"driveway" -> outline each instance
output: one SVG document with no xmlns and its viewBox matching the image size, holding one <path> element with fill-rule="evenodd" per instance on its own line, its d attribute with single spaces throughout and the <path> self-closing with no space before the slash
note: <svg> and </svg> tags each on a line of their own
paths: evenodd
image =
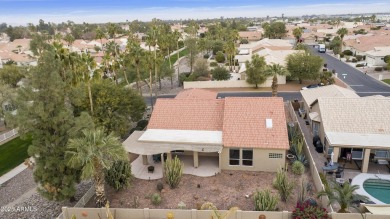
<svg viewBox="0 0 390 219">
<path fill-rule="evenodd" d="M 309 47 L 314 54 L 322 57 L 327 64 L 328 69 L 335 69 L 338 74 L 338 77 L 347 84 L 361 96 L 373 95 L 377 95 L 390 96 L 390 87 L 375 79 L 348 65 L 334 57 L 329 55 L 325 53 L 318 53 L 313 47 Z"/>
</svg>

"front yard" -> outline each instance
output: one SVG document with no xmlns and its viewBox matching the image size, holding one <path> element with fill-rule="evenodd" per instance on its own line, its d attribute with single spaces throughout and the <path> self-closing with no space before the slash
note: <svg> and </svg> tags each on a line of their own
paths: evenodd
<svg viewBox="0 0 390 219">
<path fill-rule="evenodd" d="M 146 180 L 134 179 L 131 187 L 118 192 L 108 187 L 107 188 L 108 199 L 112 208 L 147 208 L 170 209 L 177 209 L 180 202 L 185 204 L 184 209 L 199 209 L 202 204 L 206 202 L 211 202 L 215 204 L 218 209 L 228 209 L 232 207 L 238 207 L 242 210 L 247 210 L 251 211 L 255 209 L 253 199 L 253 195 L 256 190 L 261 190 L 268 189 L 280 199 L 278 192 L 272 185 L 273 180 L 277 173 L 243 171 L 223 171 L 219 174 L 211 177 L 200 177 L 189 175 L 184 175 L 177 189 L 169 189 L 168 185 L 164 182 L 164 188 L 160 194 L 163 201 L 158 205 L 152 205 L 150 197 L 154 193 L 159 193 L 157 189 L 157 183 L 164 180 Z M 301 178 L 308 182 L 312 181 L 308 171 L 301 176 L 294 175 L 290 170 L 288 173 L 289 179 L 295 182 L 294 190 L 286 203 L 279 201 L 278 206 L 278 210 L 283 210 L 294 211 L 301 185 Z M 312 185 L 313 190 L 308 193 L 308 197 L 315 196 L 314 185 Z M 91 199 L 86 207 L 94 207 L 94 199 Z"/>
</svg>

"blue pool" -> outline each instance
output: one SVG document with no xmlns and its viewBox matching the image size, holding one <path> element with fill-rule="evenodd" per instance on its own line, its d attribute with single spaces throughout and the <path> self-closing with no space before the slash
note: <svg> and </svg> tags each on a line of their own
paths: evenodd
<svg viewBox="0 0 390 219">
<path fill-rule="evenodd" d="M 363 187 L 366 192 L 383 203 L 390 204 L 390 182 L 389 180 L 375 179 L 369 179 L 365 181 L 364 180 Z"/>
</svg>

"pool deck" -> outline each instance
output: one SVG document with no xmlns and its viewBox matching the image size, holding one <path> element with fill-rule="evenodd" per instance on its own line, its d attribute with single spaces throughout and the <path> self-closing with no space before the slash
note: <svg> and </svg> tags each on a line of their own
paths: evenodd
<svg viewBox="0 0 390 219">
<path fill-rule="evenodd" d="M 379 174 L 374 174 L 362 173 L 354 177 L 351 184 L 354 185 L 359 185 L 359 189 L 355 191 L 358 193 L 358 194 L 367 196 L 368 197 L 374 202 L 377 204 L 386 204 L 373 197 L 369 194 L 367 193 L 363 187 L 363 183 L 368 179 L 376 179 L 389 180 L 390 182 L 390 175 L 386 174 L 387 175 Z"/>
</svg>

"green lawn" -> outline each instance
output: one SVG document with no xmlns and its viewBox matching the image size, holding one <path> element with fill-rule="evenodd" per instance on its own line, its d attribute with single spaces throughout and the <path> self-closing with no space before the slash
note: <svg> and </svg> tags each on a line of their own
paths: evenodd
<svg viewBox="0 0 390 219">
<path fill-rule="evenodd" d="M 25 159 L 29 157 L 27 151 L 28 148 L 31 143 L 32 139 L 30 138 L 29 138 L 25 140 L 20 139 L 20 137 L 18 137 L 8 142 L 1 145 L 0 146 L 0 176 L 6 173 L 10 170 L 24 162 Z"/>
<path fill-rule="evenodd" d="M 384 82 L 390 85 L 390 79 L 383 79 L 385 80 L 381 80 Z"/>
<path fill-rule="evenodd" d="M 185 49 L 179 52 L 180 57 L 182 57 L 188 55 L 188 53 L 189 53 L 187 49 Z M 172 66 L 177 60 L 177 54 L 173 54 L 175 55 L 171 55 L 171 60 Z M 169 63 L 169 61 L 167 58 L 166 62 Z"/>
</svg>

